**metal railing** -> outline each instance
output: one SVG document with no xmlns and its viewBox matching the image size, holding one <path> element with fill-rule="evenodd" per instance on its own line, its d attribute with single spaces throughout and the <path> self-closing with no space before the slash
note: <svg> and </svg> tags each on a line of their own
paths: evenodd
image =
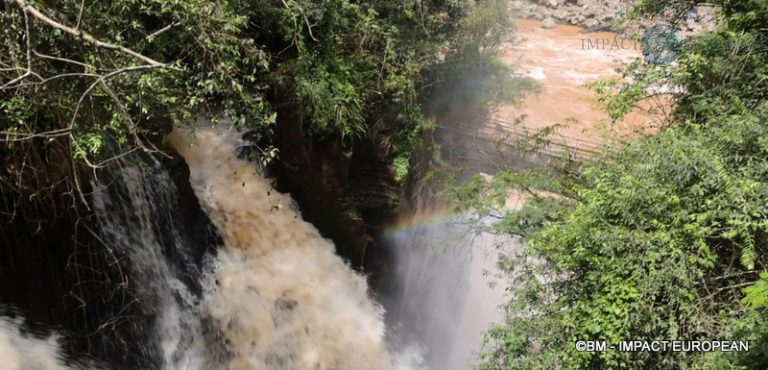
<svg viewBox="0 0 768 370">
<path fill-rule="evenodd" d="M 480 120 L 474 122 L 457 120 L 449 122 L 442 121 L 449 124 L 436 124 L 437 129 L 456 133 L 492 143 L 515 149 L 525 150 L 529 153 L 533 152 L 555 158 L 567 158 L 579 162 L 599 155 L 616 146 L 607 143 L 603 143 L 586 139 L 554 132 L 548 135 L 540 134 L 538 130 L 533 130 L 511 122 L 490 118 L 482 118 L 485 123 L 490 122 L 494 123 L 497 127 L 492 127 L 486 124 L 479 124 Z"/>
</svg>

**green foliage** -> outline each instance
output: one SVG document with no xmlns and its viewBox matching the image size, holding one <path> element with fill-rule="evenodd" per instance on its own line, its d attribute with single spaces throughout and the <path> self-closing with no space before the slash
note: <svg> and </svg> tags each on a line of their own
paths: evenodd
<svg viewBox="0 0 768 370">
<path fill-rule="evenodd" d="M 753 284 L 745 288 L 744 291 L 745 296 L 742 301 L 746 305 L 756 308 L 768 307 L 768 273 L 764 272 L 760 274 L 760 279 Z"/>
<path fill-rule="evenodd" d="M 409 170 L 409 162 L 410 158 L 405 156 L 398 156 L 394 158 L 393 164 L 395 172 L 395 181 L 401 182 L 405 180 Z"/>
<path fill-rule="evenodd" d="M 4 50 L 0 63 L 0 131 L 3 135 L 1 153 L 15 164 L 3 183 L 25 184 L 12 190 L 21 194 L 39 191 L 64 178 L 71 190 L 79 187 L 74 174 L 102 167 L 124 153 L 139 150 L 153 154 L 163 147 L 163 137 L 174 125 L 187 124 L 198 119 L 215 121 L 226 115 L 238 127 L 253 132 L 259 141 L 254 159 L 264 163 L 275 156 L 269 143 L 275 120 L 273 112 L 287 106 L 295 107 L 305 131 L 318 137 L 350 142 L 370 134 L 381 121 L 398 121 L 394 131 L 387 134 L 398 178 L 404 178 L 412 151 L 417 148 L 421 132 L 430 126 L 421 109 L 422 98 L 456 77 L 450 74 L 492 54 L 501 34 L 509 33 L 506 9 L 502 0 L 434 2 L 408 1 L 403 2 L 332 0 L 237 1 L 175 0 L 88 2 L 73 0 L 29 4 L 37 12 L 23 11 L 24 0 L 6 2 L 6 10 L 0 17 L 0 49 Z M 48 182 L 45 167 L 49 162 L 65 163 Z M 49 152 L 47 161 L 32 152 Z M 32 177 L 41 182 L 20 181 Z M 37 165 L 23 166 L 32 159 Z"/>
<path fill-rule="evenodd" d="M 310 131 L 314 134 L 324 134 L 338 131 L 343 138 L 350 137 L 359 137 L 365 133 L 366 129 L 362 109 L 362 102 L 353 84 L 344 78 L 350 75 L 350 67 L 340 74 L 330 73 L 324 70 L 314 70 L 298 77 L 297 86 L 299 98 L 305 101 L 312 125 Z"/>
<path fill-rule="evenodd" d="M 504 256 L 499 263 L 508 272 L 511 284 L 506 321 L 489 329 L 480 358 L 480 369 L 755 369 L 768 367 L 766 352 L 768 325 L 766 318 L 768 255 L 768 183 L 768 112 L 765 52 L 697 49 L 682 54 L 676 67 L 652 66 L 637 62 L 624 71 L 632 83 L 602 82 L 593 85 L 614 121 L 630 111 L 637 103 L 654 95 L 654 88 L 667 87 L 676 106 L 667 126 L 656 135 L 609 154 L 606 158 L 584 165 L 578 176 L 563 178 L 560 189 L 549 188 L 565 196 L 547 199 L 535 198 L 519 210 L 506 212 L 502 220 L 493 226 L 494 231 L 522 236 L 525 243 L 521 256 Z M 632 339 L 707 340 L 750 340 L 750 353 L 712 353 L 578 352 L 575 347 L 576 340 L 606 340 L 609 344 Z M 764 1 L 719 1 L 728 24 L 711 37 L 765 37 L 766 30 L 754 20 L 766 15 Z M 487 194 L 488 184 L 480 186 L 465 196 Z M 476 209 L 489 206 L 487 201 L 477 201 Z M 509 184 L 520 187 L 520 180 Z"/>
<path fill-rule="evenodd" d="M 115 2 L 83 2 L 79 1 L 35 2 L 28 6 L 39 12 L 23 11 L 19 3 L 5 2 L 6 10 L 0 18 L 0 46 L 2 50 L 0 76 L 0 151 L 11 169 L 1 175 L 3 182 L 2 193 L 11 192 L 24 199 L 29 194 L 42 192 L 60 200 L 77 199 L 54 194 L 79 193 L 83 202 L 79 173 L 92 174 L 124 153 L 138 150 L 153 153 L 161 146 L 163 136 L 175 124 L 188 123 L 198 117 L 209 118 L 224 114 L 239 126 L 259 127 L 270 114 L 262 99 L 262 88 L 256 82 L 257 74 L 266 72 L 269 62 L 268 54 L 244 34 L 248 27 L 247 4 L 234 1 L 222 3 L 196 0 L 180 1 L 126 1 Z M 43 197 L 37 197 L 44 208 L 52 205 Z M 77 37 L 76 32 L 85 32 L 89 37 Z M 50 216 L 61 212 L 42 212 Z"/>
<path fill-rule="evenodd" d="M 74 308 L 69 317 L 60 319 L 86 334 L 82 349 L 101 348 L 104 343 L 125 343 L 117 335 L 129 322 L 115 321 L 101 305 L 124 309 L 115 292 L 128 288 L 110 289 L 116 280 L 107 280 L 93 296 L 82 292 L 89 287 L 78 279 L 91 275 L 102 277 L 100 267 L 121 269 L 109 246 L 102 245 L 89 210 L 91 183 L 109 178 L 110 170 L 124 159 L 152 162 L 166 156 L 165 136 L 174 126 L 228 120 L 250 140 L 237 153 L 263 167 L 280 156 L 273 144 L 277 131 L 293 124 L 312 137 L 304 146 L 323 141 L 338 144 L 345 156 L 364 150 L 384 150 L 378 158 L 393 158 L 392 174 L 398 182 L 406 178 L 413 152 L 420 147 L 420 139 L 433 124 L 421 106 L 435 92 L 460 79 L 461 73 L 482 66 L 500 77 L 486 85 L 488 97 L 511 96 L 504 83 L 515 80 L 500 62 L 490 63 L 499 36 L 509 32 L 504 0 L 399 1 L 377 0 L 130 0 L 96 1 L 6 0 L 0 13 L 0 194 L 0 212 L 5 234 L 30 236 L 41 244 L 27 248 L 57 255 L 71 251 L 48 249 L 47 230 L 58 236 L 72 226 L 73 237 L 62 238 L 75 254 L 87 256 L 90 264 L 67 264 L 78 280 L 72 287 L 93 300 L 78 298 L 65 282 L 56 286 Z M 362 213 L 353 198 L 342 204 L 348 218 L 359 221 Z"/>
<path fill-rule="evenodd" d="M 494 227 L 497 231 L 525 236 L 530 259 L 509 267 L 515 287 L 510 305 L 508 325 L 489 331 L 490 349 L 486 354 L 486 368 L 531 368 L 535 363 L 547 368 L 627 368 L 670 369 L 693 365 L 696 358 L 677 353 L 661 354 L 608 352 L 600 353 L 576 352 L 575 340 L 605 340 L 610 343 L 637 338 L 658 339 L 685 339 L 730 338 L 732 327 L 724 324 L 737 322 L 745 316 L 738 289 L 743 272 L 766 268 L 766 229 L 768 217 L 763 205 L 768 201 L 768 146 L 758 138 L 768 133 L 762 123 L 768 116 L 767 105 L 752 115 L 732 117 L 715 125 L 676 125 L 652 138 L 616 153 L 605 162 L 587 166 L 572 189 L 579 201 L 535 200 L 519 211 L 510 213 Z M 521 338 L 513 343 L 508 340 L 509 335 Z M 526 313 L 526 320 L 520 320 L 521 311 Z"/>
</svg>

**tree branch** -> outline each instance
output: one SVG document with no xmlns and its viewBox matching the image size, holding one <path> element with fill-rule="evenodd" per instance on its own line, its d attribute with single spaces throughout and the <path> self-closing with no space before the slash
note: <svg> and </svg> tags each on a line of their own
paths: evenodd
<svg viewBox="0 0 768 370">
<path fill-rule="evenodd" d="M 85 0 L 81 0 L 81 3 L 79 9 L 77 20 L 76 24 L 75 29 L 80 29 L 83 15 L 85 6 Z"/>
<path fill-rule="evenodd" d="M 145 39 L 149 40 L 151 43 L 153 39 L 159 35 L 167 31 L 173 27 L 177 26 L 181 24 L 181 22 L 174 22 L 170 24 L 146 36 Z"/>
<path fill-rule="evenodd" d="M 3 85 L 0 89 L 4 89 L 17 83 L 34 74 L 35 74 L 32 69 L 32 52 L 31 39 L 30 24 L 28 15 L 26 11 L 23 11 L 25 21 L 26 35 L 26 57 L 27 65 L 26 72 L 20 76 L 14 79 Z"/>
<path fill-rule="evenodd" d="M 14 0 L 24 11 L 25 15 L 30 14 L 39 20 L 55 28 L 79 38 L 80 38 L 94 45 L 98 48 L 116 50 L 140 60 L 150 65 L 158 67 L 167 67 L 167 65 L 120 45 L 117 45 L 101 41 L 88 33 L 76 28 L 73 28 L 62 24 L 48 17 L 33 7 L 26 0 Z"/>
<path fill-rule="evenodd" d="M 87 63 L 81 62 L 66 58 L 61 57 L 57 57 L 40 53 L 35 50 L 33 50 L 33 52 L 36 56 L 41 58 L 59 61 L 72 64 L 78 65 L 83 67 L 97 69 L 94 66 Z"/>
<path fill-rule="evenodd" d="M 72 128 L 76 119 L 81 105 L 83 101 L 88 95 L 102 80 L 105 81 L 110 78 L 119 74 L 132 71 L 144 70 L 149 69 L 161 67 L 161 65 L 141 65 L 139 66 L 135 66 L 122 68 L 111 72 L 102 76 L 96 76 L 97 80 L 90 85 L 83 93 L 78 100 L 69 127 Z"/>
<path fill-rule="evenodd" d="M 68 127 L 63 129 L 59 129 L 37 133 L 27 133 L 7 131 L 0 131 L 0 135 L 7 137 L 5 138 L 0 138 L 0 142 L 12 142 L 28 140 L 36 138 L 51 138 L 68 135 L 71 130 Z"/>
<path fill-rule="evenodd" d="M 299 12 L 303 18 L 307 27 L 308 33 L 311 38 L 315 41 L 319 41 L 313 34 L 311 26 L 307 17 L 302 8 L 297 4 L 295 4 L 298 9 Z M 285 1 L 287 0 L 282 0 L 283 5 L 289 10 L 291 10 L 291 9 L 290 5 Z M 298 29 L 296 23 L 294 17 L 294 26 L 297 31 Z"/>
</svg>

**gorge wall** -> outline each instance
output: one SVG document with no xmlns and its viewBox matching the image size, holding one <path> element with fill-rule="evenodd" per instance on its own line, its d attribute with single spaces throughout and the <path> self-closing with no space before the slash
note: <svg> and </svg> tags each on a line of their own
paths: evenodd
<svg viewBox="0 0 768 370">
<path fill-rule="evenodd" d="M 631 14 L 642 6 L 642 1 L 630 0 L 537 0 L 528 1 L 516 0 L 511 2 L 511 6 L 518 14 L 520 18 L 541 20 L 546 28 L 554 28 L 556 23 L 578 26 L 590 31 L 603 30 L 609 30 L 617 32 L 627 37 L 640 36 L 646 28 L 661 21 L 672 20 L 663 16 L 651 16 L 648 11 L 643 12 L 639 11 L 634 15 L 627 15 L 628 10 Z M 693 16 L 683 18 L 677 26 L 681 37 L 696 35 L 713 29 L 715 24 L 716 10 L 713 6 L 699 5 L 691 10 Z M 677 10 L 669 8 L 664 10 L 669 18 Z"/>
<path fill-rule="evenodd" d="M 383 119 L 373 126 L 366 136 L 350 144 L 338 137 L 319 138 L 308 134 L 302 127 L 301 120 L 295 113 L 286 110 L 278 114 L 276 133 L 276 145 L 279 150 L 278 158 L 271 168 L 275 177 L 277 189 L 289 193 L 300 206 L 303 217 L 317 227 L 324 236 L 333 240 L 339 252 L 356 270 L 374 262 L 365 256 L 375 245 L 376 234 L 394 220 L 400 197 L 400 184 L 395 179 L 392 167 L 394 155 L 385 143 L 391 139 L 395 119 Z"/>
</svg>

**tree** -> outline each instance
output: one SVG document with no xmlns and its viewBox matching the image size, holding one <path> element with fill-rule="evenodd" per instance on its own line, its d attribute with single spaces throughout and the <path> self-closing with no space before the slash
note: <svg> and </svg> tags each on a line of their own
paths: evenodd
<svg viewBox="0 0 768 370">
<path fill-rule="evenodd" d="M 526 244 L 522 256 L 504 256 L 500 263 L 508 272 L 511 284 L 506 321 L 488 330 L 480 369 L 726 369 L 766 368 L 766 316 L 762 275 L 767 270 L 768 212 L 765 207 L 768 195 L 768 147 L 765 142 L 767 109 L 764 50 L 751 49 L 691 49 L 681 55 L 676 68 L 635 64 L 625 72 L 634 77 L 629 84 L 599 84 L 614 119 L 626 113 L 627 108 L 648 96 L 648 87 L 660 84 L 682 87 L 670 97 L 677 104 L 671 121 L 661 132 L 586 164 L 578 175 L 554 181 L 566 198 L 536 199 L 517 212 L 509 212 L 493 230 L 522 236 Z M 610 344 L 632 340 L 750 340 L 750 353 L 618 352 L 580 352 L 574 344 L 579 340 L 603 340 Z M 725 28 L 707 36 L 723 40 L 737 35 L 747 40 L 765 37 L 765 30 L 757 25 L 766 11 L 763 2 L 722 1 Z M 506 174 L 477 191 L 481 193 L 503 181 L 516 185 Z"/>
</svg>

